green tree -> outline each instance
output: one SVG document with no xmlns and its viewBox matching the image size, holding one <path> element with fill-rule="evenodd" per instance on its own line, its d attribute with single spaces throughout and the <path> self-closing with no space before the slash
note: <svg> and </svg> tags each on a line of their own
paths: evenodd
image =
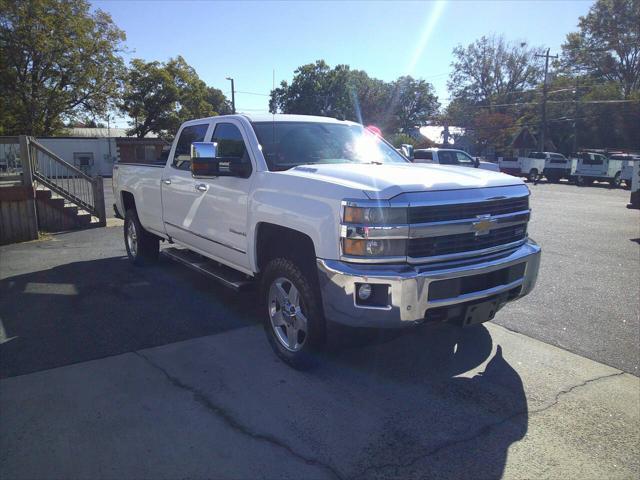
<svg viewBox="0 0 640 480">
<path fill-rule="evenodd" d="M 562 47 L 562 64 L 568 69 L 581 74 L 618 83 L 625 98 L 629 98 L 632 93 L 640 88 L 640 0 L 597 0 L 587 15 L 579 19 L 579 31 L 570 33 Z"/>
<path fill-rule="evenodd" d="M 452 50 L 454 59 L 451 64 L 452 70 L 448 83 L 448 88 L 453 98 L 461 99 L 471 103 L 490 106 L 516 98 L 518 93 L 535 86 L 542 76 L 541 60 L 535 55 L 541 52 L 541 48 L 532 48 L 523 43 L 510 43 L 500 36 L 484 36 L 465 47 L 459 45 Z"/>
<path fill-rule="evenodd" d="M 393 112 L 398 130 L 405 132 L 411 131 L 414 127 L 425 124 L 427 120 L 437 114 L 439 107 L 437 97 L 434 93 L 432 85 L 421 79 L 414 79 L 410 76 L 404 76 L 397 79 L 392 85 L 391 93 L 392 97 L 390 111 Z"/>
<path fill-rule="evenodd" d="M 314 63 L 301 66 L 295 70 L 291 84 L 285 81 L 281 82 L 280 86 L 271 92 L 269 106 L 271 112 L 277 112 L 328 116 L 356 121 L 365 124 L 374 124 L 387 133 L 393 133 L 400 129 L 407 130 L 424 123 L 437 112 L 439 105 L 432 86 L 423 80 L 403 76 L 390 84 L 368 76 L 366 72 L 358 70 L 352 70 L 346 65 L 339 65 L 332 68 L 321 59 Z"/>
<path fill-rule="evenodd" d="M 0 0 L 0 88 L 2 95 L 0 102 L 0 129 L 3 134 L 51 135 L 63 128 L 63 122 L 83 114 L 99 118 L 109 109 L 113 99 L 117 97 L 119 84 L 124 66 L 120 56 L 125 38 L 124 32 L 116 27 L 108 14 L 100 10 L 91 13 L 89 3 L 84 0 Z"/>
<path fill-rule="evenodd" d="M 133 119 L 130 133 L 140 137 L 152 132 L 164 137 L 170 136 L 177 131 L 181 123 L 189 119 L 230 113 L 229 103 L 220 90 L 207 86 L 199 77 L 195 71 L 182 57 L 179 56 L 164 63 L 156 61 L 146 62 L 140 59 L 132 60 L 125 80 L 123 99 L 119 109 Z"/>
</svg>

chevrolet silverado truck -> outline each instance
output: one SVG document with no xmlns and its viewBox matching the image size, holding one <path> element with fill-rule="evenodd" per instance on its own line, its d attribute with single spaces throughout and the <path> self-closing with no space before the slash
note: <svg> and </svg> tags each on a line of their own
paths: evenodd
<svg viewBox="0 0 640 480">
<path fill-rule="evenodd" d="M 528 237 L 527 226 L 530 217 L 529 190 L 519 178 L 478 169 L 412 163 L 381 138 L 356 123 L 321 117 L 290 115 L 228 115 L 189 121 L 181 125 L 165 164 L 116 164 L 113 177 L 116 213 L 124 216 L 124 241 L 128 258 L 137 266 L 157 260 L 161 241 L 167 242 L 161 253 L 238 290 L 257 283 L 264 314 L 264 328 L 275 354 L 295 368 L 312 364 L 312 351 L 325 341 L 327 321 L 358 327 L 401 328 L 428 322 L 453 322 L 463 326 L 491 320 L 502 306 L 529 293 L 534 288 L 539 268 L 541 248 Z"/>
</svg>

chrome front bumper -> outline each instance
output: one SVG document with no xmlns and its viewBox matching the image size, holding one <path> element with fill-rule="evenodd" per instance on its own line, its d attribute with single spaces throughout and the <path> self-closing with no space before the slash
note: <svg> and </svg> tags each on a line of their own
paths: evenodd
<svg viewBox="0 0 640 480">
<path fill-rule="evenodd" d="M 408 326 L 424 320 L 428 311 L 435 308 L 452 306 L 508 294 L 508 301 L 523 297 L 534 288 L 538 273 L 541 254 L 541 249 L 534 241 L 529 241 L 507 255 L 489 257 L 475 263 L 422 266 L 416 265 L 367 265 L 347 263 L 339 261 L 318 259 L 317 264 L 325 316 L 330 320 L 352 326 L 390 328 Z M 518 278 L 505 283 L 447 298 L 429 299 L 430 284 L 435 281 L 446 280 L 485 274 L 524 263 L 524 273 Z M 356 287 L 358 283 L 389 285 L 387 306 L 368 306 L 356 304 Z"/>
</svg>

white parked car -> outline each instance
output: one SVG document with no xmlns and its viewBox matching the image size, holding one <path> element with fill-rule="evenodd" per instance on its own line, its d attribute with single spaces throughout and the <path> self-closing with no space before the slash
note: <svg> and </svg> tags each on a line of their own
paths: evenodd
<svg viewBox="0 0 640 480">
<path fill-rule="evenodd" d="M 427 322 L 454 322 L 465 325 L 488 321 L 507 303 L 528 294 L 535 286 L 540 260 L 540 247 L 528 237 L 529 191 L 521 180 L 494 172 L 437 165 L 414 165 L 380 138 L 354 123 L 321 117 L 289 115 L 262 116 L 232 115 L 193 120 L 181 125 L 165 165 L 116 164 L 113 175 L 116 212 L 124 216 L 124 242 L 129 259 L 138 266 L 158 259 L 160 240 L 175 246 L 163 249 L 164 254 L 237 290 L 258 283 L 267 337 L 277 356 L 295 367 L 307 366 L 312 359 L 310 349 L 323 343 L 327 319 L 352 326 L 399 328 Z M 201 312 L 215 322 L 216 312 Z"/>
<path fill-rule="evenodd" d="M 430 148 L 426 149 L 417 149 L 413 151 L 413 157 L 410 159 L 415 163 L 427 163 L 443 165 L 450 165 L 477 168 L 498 172 L 499 168 L 497 164 L 491 162 L 483 161 L 474 158 L 462 150 L 437 148 Z"/>
</svg>

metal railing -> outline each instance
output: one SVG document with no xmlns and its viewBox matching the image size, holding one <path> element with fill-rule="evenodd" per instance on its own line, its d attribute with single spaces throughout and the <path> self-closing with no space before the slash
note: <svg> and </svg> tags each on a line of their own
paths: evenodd
<svg viewBox="0 0 640 480">
<path fill-rule="evenodd" d="M 15 136 L 13 137 L 0 137 L 0 181 L 21 181 L 22 171 L 22 166 L 20 156 L 20 144 L 19 137 Z"/>
<path fill-rule="evenodd" d="M 106 216 L 102 176 L 90 177 L 75 166 L 67 162 L 33 138 L 28 136 L 0 137 L 0 145 L 8 166 L 11 160 L 11 167 L 1 168 L 6 172 L 4 176 L 0 176 L 0 180 L 6 179 L 10 176 L 17 177 L 25 185 L 37 186 L 38 184 L 50 190 L 70 203 L 98 218 L 97 226 L 104 226 L 106 222 Z"/>
</svg>

